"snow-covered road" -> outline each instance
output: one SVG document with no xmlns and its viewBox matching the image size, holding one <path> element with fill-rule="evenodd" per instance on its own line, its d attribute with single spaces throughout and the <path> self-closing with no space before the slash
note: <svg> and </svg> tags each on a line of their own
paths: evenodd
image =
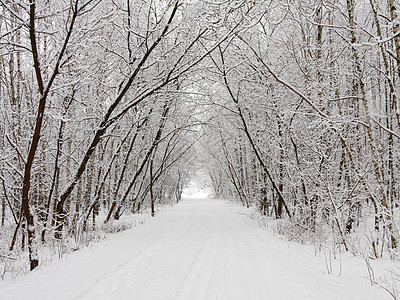
<svg viewBox="0 0 400 300">
<path fill-rule="evenodd" d="M 286 242 L 273 236 L 271 232 L 257 228 L 248 217 L 239 213 L 221 200 L 207 199 L 187 199 L 173 208 L 164 210 L 155 218 L 140 227 L 134 228 L 93 246 L 70 255 L 65 259 L 26 275 L 18 277 L 15 283 L 0 283 L 0 299 L 182 299 L 312 299 L 390 299 L 382 289 L 370 286 L 367 280 L 363 278 L 362 262 L 357 258 L 351 259 L 342 264 L 342 276 L 338 276 L 339 270 L 328 276 L 323 257 L 315 257 L 311 247 Z"/>
</svg>

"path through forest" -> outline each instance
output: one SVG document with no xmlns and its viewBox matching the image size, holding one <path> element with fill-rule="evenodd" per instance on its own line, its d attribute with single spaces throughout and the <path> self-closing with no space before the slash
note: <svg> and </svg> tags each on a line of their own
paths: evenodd
<svg viewBox="0 0 400 300">
<path fill-rule="evenodd" d="M 368 272 L 358 257 L 342 263 L 342 276 L 338 276 L 339 270 L 334 262 L 333 274 L 327 274 L 323 255 L 315 256 L 312 247 L 283 241 L 267 230 L 258 228 L 250 218 L 223 201 L 209 198 L 203 199 L 186 199 L 176 206 L 160 212 L 157 217 L 144 224 L 70 255 L 65 259 L 48 266 L 44 266 L 25 276 L 19 276 L 13 284 L 0 283 L 1 299 L 214 299 L 373 299 L 390 299 L 384 291 L 376 286 L 372 287 L 364 277 Z"/>
</svg>

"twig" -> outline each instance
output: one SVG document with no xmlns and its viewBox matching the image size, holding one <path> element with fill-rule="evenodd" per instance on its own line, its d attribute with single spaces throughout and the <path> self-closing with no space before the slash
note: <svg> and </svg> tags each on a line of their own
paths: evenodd
<svg viewBox="0 0 400 300">
<path fill-rule="evenodd" d="M 8 136 L 9 135 L 5 135 L 6 138 L 9 143 L 16 151 L 21 160 L 22 160 L 25 165 L 26 163 L 24 157 L 23 157 L 18 148 L 17 145 L 16 145 L 12 142 Z"/>
<path fill-rule="evenodd" d="M 17 259 L 13 257 L 1 254 L 0 253 L 0 258 L 3 258 L 12 260 L 16 261 Z"/>
</svg>

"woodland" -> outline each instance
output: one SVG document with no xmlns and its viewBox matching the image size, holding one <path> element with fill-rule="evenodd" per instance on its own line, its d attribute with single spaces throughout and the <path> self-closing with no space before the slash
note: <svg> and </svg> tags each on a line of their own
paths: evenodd
<svg viewBox="0 0 400 300">
<path fill-rule="evenodd" d="M 35 269 L 48 249 L 60 252 L 76 250 L 101 236 L 100 231 L 121 231 L 125 223 L 117 223 L 127 215 L 147 213 L 157 217 L 158 208 L 180 202 L 183 189 L 194 172 L 200 169 L 211 178 L 213 197 L 228 199 L 255 210 L 260 218 L 276 220 L 278 232 L 300 243 L 331 244 L 335 251 L 352 251 L 377 260 L 386 255 L 398 260 L 400 238 L 398 226 L 400 181 L 399 149 L 400 135 L 400 2 L 395 0 L 206 0 L 0 0 L 0 261 L 4 266 L 1 275 Z"/>
</svg>

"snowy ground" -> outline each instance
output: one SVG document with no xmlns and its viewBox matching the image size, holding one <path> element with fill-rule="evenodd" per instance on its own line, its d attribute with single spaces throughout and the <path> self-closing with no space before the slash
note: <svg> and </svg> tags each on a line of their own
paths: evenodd
<svg viewBox="0 0 400 300">
<path fill-rule="evenodd" d="M 381 289 L 369 284 L 367 268 L 361 258 L 348 256 L 333 263 L 333 274 L 327 274 L 324 255 L 315 256 L 313 247 L 290 243 L 275 237 L 270 231 L 258 228 L 246 215 L 240 214 L 228 204 L 223 201 L 209 198 L 187 198 L 175 207 L 163 211 L 155 218 L 140 226 L 116 235 L 109 239 L 72 254 L 62 260 L 41 268 L 27 275 L 20 276 L 13 282 L 0 282 L 0 299 L 175 299 L 269 299 L 273 300 L 286 299 L 335 299 L 348 300 L 390 299 L 389 295 Z"/>
</svg>

